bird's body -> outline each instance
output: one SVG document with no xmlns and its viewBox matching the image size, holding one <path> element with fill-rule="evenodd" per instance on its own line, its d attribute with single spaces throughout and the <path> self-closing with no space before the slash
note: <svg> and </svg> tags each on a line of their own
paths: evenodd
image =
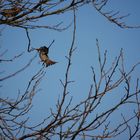
<svg viewBox="0 0 140 140">
<path fill-rule="evenodd" d="M 40 52 L 39 54 L 41 61 L 47 61 L 45 60 L 49 59 L 47 54 L 44 52 Z"/>
<path fill-rule="evenodd" d="M 44 46 L 45 47 L 41 47 L 37 49 L 36 49 L 39 53 L 40 58 L 44 65 L 45 63 L 46 66 L 47 67 L 56 63 L 57 63 L 57 62 L 50 60 L 48 56 L 49 49 L 48 48 Z"/>
<path fill-rule="evenodd" d="M 18 7 L 14 7 L 10 9 L 5 9 L 1 11 L 3 12 L 0 12 L 0 14 L 1 14 L 6 17 L 8 18 L 13 17 L 17 15 L 21 12 L 22 9 Z"/>
</svg>

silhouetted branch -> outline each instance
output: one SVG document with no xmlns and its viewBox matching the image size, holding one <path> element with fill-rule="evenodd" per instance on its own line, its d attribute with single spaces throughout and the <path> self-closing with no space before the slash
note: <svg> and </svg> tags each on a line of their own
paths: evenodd
<svg viewBox="0 0 140 140">
<path fill-rule="evenodd" d="M 24 52 L 23 52 L 19 54 L 10 59 L 0 59 L 0 63 L 3 62 L 11 62 L 18 58 L 24 54 Z M 6 52 L 2 53 L 0 57 L 4 55 L 7 51 L 4 51 Z"/>
<path fill-rule="evenodd" d="M 99 13 L 118 26 L 122 28 L 139 28 L 139 26 L 128 26 L 120 20 L 128 16 L 120 16 L 118 12 L 106 12 L 103 10 L 106 6 L 109 0 L 85 0 L 55 1 L 41 0 L 37 1 L 27 0 L 1 0 L 0 5 L 0 24 L 4 24 L 16 27 L 20 27 L 26 31 L 26 35 L 28 40 L 27 51 L 30 52 L 37 49 L 31 47 L 31 39 L 29 33 L 29 29 L 44 28 L 60 31 L 64 30 L 73 25 L 73 28 L 71 44 L 67 56 L 66 55 L 67 63 L 64 78 L 64 80 L 60 80 L 63 90 L 56 103 L 54 103 L 54 107 L 51 107 L 50 112 L 43 120 L 32 125 L 28 124 L 31 120 L 28 114 L 31 110 L 33 105 L 33 98 L 39 90 L 38 89 L 40 83 L 46 73 L 46 68 L 43 67 L 32 75 L 25 88 L 24 91 L 18 90 L 18 96 L 14 99 L 8 98 L 0 98 L 0 103 L 1 107 L 0 112 L 0 134 L 0 139 L 5 140 L 5 139 L 12 140 L 21 140 L 30 139 L 41 140 L 60 139 L 62 140 L 69 139 L 73 140 L 78 139 L 100 139 L 102 140 L 107 138 L 112 139 L 126 132 L 129 140 L 133 139 L 136 137 L 140 137 L 140 88 L 139 77 L 135 80 L 133 76 L 133 73 L 140 64 L 140 62 L 136 63 L 127 71 L 124 64 L 124 57 L 123 49 L 121 49 L 117 57 L 115 57 L 110 65 L 107 64 L 108 61 L 107 56 L 108 54 L 106 49 L 103 55 L 101 54 L 99 41 L 96 38 L 96 44 L 98 56 L 98 62 L 99 64 L 98 71 L 91 65 L 91 77 L 92 81 L 86 94 L 86 97 L 78 102 L 74 103 L 71 94 L 68 89 L 70 84 L 74 82 L 70 77 L 70 72 L 73 60 L 72 59 L 75 50 L 76 30 L 76 11 L 79 7 L 92 2 L 93 6 Z M 45 25 L 41 25 L 37 23 L 37 20 L 53 15 L 62 14 L 69 11 L 73 11 L 73 24 L 60 29 L 61 22 L 53 26 Z M 0 81 L 2 82 L 10 78 L 14 77 L 21 72 L 27 69 L 36 57 L 35 55 L 27 64 L 15 72 L 1 78 Z M 11 62 L 22 55 L 22 53 L 14 56 L 12 59 L 0 59 L 0 62 L 4 61 Z M 110 103 L 106 108 L 104 103 L 109 101 L 110 97 L 115 98 L 115 102 Z M 125 114 L 124 109 L 128 106 L 131 112 L 128 117 Z M 114 117 L 116 113 L 122 117 L 117 123 Z M 49 49 L 55 41 L 53 40 L 48 47 Z M 6 52 L 5 50 L 0 56 L 2 57 Z M 131 80 L 133 80 L 133 85 L 131 81 Z M 83 93 L 82 89 L 80 93 Z M 131 125 L 133 121 L 134 125 Z"/>
<path fill-rule="evenodd" d="M 55 40 L 53 40 L 49 46 L 48 49 L 51 47 Z"/>
<path fill-rule="evenodd" d="M 21 72 L 23 71 L 30 66 L 32 62 L 35 58 L 37 56 L 34 56 L 24 67 L 13 73 L 5 77 L 1 78 L 0 77 L 0 81 L 3 81 L 15 76 L 16 75 Z"/>
<path fill-rule="evenodd" d="M 140 25 L 136 26 L 132 26 L 128 25 L 124 22 L 122 20 L 130 15 L 131 14 L 123 15 L 119 15 L 120 13 L 120 11 L 115 12 L 113 11 L 106 12 L 105 10 L 102 10 L 106 5 L 108 1 L 109 0 L 102 0 L 104 1 L 100 0 L 99 1 L 97 0 L 93 0 L 93 6 L 97 11 L 111 22 L 122 28 L 140 28 Z"/>
<path fill-rule="evenodd" d="M 68 25 L 64 27 L 59 27 L 63 25 L 62 23 L 64 23 L 62 22 L 60 23 L 59 23 L 55 25 L 48 25 L 50 26 L 44 25 L 23 25 L 25 26 L 21 25 L 17 25 L 17 27 L 25 28 L 30 29 L 36 29 L 41 28 L 48 29 L 61 32 L 68 29 L 70 26 L 71 28 L 72 23 L 71 23 Z"/>
<path fill-rule="evenodd" d="M 27 116 L 27 113 L 31 110 L 33 97 L 34 97 L 36 92 L 37 92 L 37 88 L 41 80 L 45 73 L 43 70 L 43 68 L 41 68 L 30 80 L 24 93 L 24 94 L 21 95 L 20 91 L 19 91 L 17 99 L 11 100 L 7 98 L 5 99 L 0 98 L 1 107 L 0 114 L 1 112 L 0 122 L 1 120 L 1 125 L 0 129 L 3 134 L 3 137 L 11 139 L 17 139 L 15 138 L 19 136 L 17 135 L 24 135 L 24 134 L 26 131 L 26 129 L 31 130 L 33 131 L 35 128 L 42 124 L 42 123 L 37 125 L 33 127 L 30 127 L 25 124 L 29 121 L 29 117 L 27 117 L 23 119 L 23 116 Z"/>
<path fill-rule="evenodd" d="M 37 139 L 46 138 L 48 138 L 48 135 L 54 134 L 53 131 L 58 127 L 62 125 L 60 124 L 63 124 L 63 123 L 62 119 L 63 120 L 65 117 L 63 119 L 63 117 L 61 118 L 62 113 L 62 109 L 67 95 L 68 94 L 67 89 L 67 88 L 69 81 L 69 77 L 68 77 L 70 69 L 71 64 L 71 60 L 72 54 L 75 49 L 74 48 L 75 36 L 76 24 L 76 20 L 75 22 L 76 18 L 75 13 L 74 11 L 74 27 L 73 36 L 72 43 L 70 49 L 69 54 L 67 58 L 68 58 L 68 63 L 65 76 L 65 81 L 64 83 L 62 99 L 58 101 L 57 106 L 57 112 L 55 113 L 51 112 L 51 116 L 53 116 L 52 119 L 48 125 L 47 123 L 47 126 L 36 132 L 35 132 L 28 134 L 25 135 L 19 138 L 19 140 L 22 140 L 28 138 L 37 137 Z M 68 108 L 70 106 L 71 102 L 72 101 L 70 101 L 67 107 L 65 108 Z M 51 43 L 52 44 L 54 41 Z M 60 122 L 62 121 L 62 122 L 62 123 Z"/>
<path fill-rule="evenodd" d="M 24 0 L 16 2 L 10 2 L 9 0 L 5 0 L 5 1 L 0 3 L 1 10 L 0 11 L 0 16 L 1 14 L 0 20 L 0 24 L 6 24 L 14 27 L 18 27 L 31 29 L 40 28 L 45 28 L 53 30 L 62 31 L 68 28 L 71 24 L 63 28 L 60 28 L 59 25 L 61 25 L 62 22 L 59 23 L 53 26 L 49 25 L 45 25 L 33 24 L 33 23 L 42 18 L 54 15 L 62 14 L 73 10 L 73 7 L 78 8 L 87 4 L 88 4 L 92 3 L 94 8 L 102 15 L 107 18 L 110 22 L 114 23 L 118 26 L 122 28 L 140 28 L 140 26 L 130 26 L 121 20 L 125 18 L 130 15 L 128 14 L 123 16 L 119 15 L 119 11 L 116 12 L 110 11 L 109 12 L 103 11 L 103 8 L 107 6 L 106 5 L 108 2 L 108 0 L 80 0 L 60 1 L 53 1 L 43 0 L 35 2 L 33 2 L 30 0 Z"/>
<path fill-rule="evenodd" d="M 29 35 L 28 28 L 25 28 L 27 37 L 28 39 L 28 50 L 27 48 L 28 52 L 34 51 L 35 49 L 36 48 L 31 48 L 31 40 Z"/>
</svg>

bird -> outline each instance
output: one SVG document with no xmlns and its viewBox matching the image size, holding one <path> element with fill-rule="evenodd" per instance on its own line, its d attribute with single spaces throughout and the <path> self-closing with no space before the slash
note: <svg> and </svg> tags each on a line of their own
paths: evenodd
<svg viewBox="0 0 140 140">
<path fill-rule="evenodd" d="M 46 47 L 46 46 L 42 46 L 44 47 L 36 48 L 36 49 L 39 53 L 40 58 L 44 65 L 45 63 L 46 67 L 47 67 L 56 63 L 58 63 L 54 61 L 49 59 L 48 52 L 49 52 L 49 48 Z"/>
<path fill-rule="evenodd" d="M 13 17 L 19 14 L 22 10 L 22 8 L 18 7 L 14 7 L 10 9 L 5 9 L 0 12 L 0 14 L 7 18 Z"/>
</svg>

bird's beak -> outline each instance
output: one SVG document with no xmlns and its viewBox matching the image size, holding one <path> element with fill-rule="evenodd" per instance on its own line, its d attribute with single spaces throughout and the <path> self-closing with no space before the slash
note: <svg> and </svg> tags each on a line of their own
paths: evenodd
<svg viewBox="0 0 140 140">
<path fill-rule="evenodd" d="M 41 49 L 37 48 L 35 50 L 39 51 Z"/>
</svg>

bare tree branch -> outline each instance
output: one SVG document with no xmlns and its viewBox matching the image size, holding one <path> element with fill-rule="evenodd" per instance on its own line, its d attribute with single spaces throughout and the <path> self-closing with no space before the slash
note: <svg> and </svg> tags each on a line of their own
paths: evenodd
<svg viewBox="0 0 140 140">
<path fill-rule="evenodd" d="M 34 56 L 24 67 L 13 73 L 5 77 L 1 78 L 0 77 L 0 81 L 3 81 L 15 76 L 16 75 L 21 72 L 23 71 L 30 66 L 32 62 L 35 58 L 37 56 Z"/>
<path fill-rule="evenodd" d="M 34 29 L 37 28 L 46 28 L 55 30 L 60 31 L 62 31 L 68 28 L 70 26 L 68 26 L 64 28 L 59 28 L 57 27 L 61 24 L 60 23 L 55 25 L 56 26 L 45 25 L 41 25 L 31 24 L 37 21 L 38 19 L 42 19 L 42 18 L 54 15 L 66 13 L 66 12 L 74 10 L 73 9 L 73 7 L 78 8 L 85 5 L 86 4 L 92 3 L 94 8 L 102 15 L 108 19 L 111 22 L 122 28 L 140 28 L 140 26 L 129 26 L 121 20 L 128 16 L 130 15 L 128 14 L 123 16 L 119 16 L 119 12 L 114 12 L 112 11 L 108 12 L 101 10 L 107 5 L 108 1 L 109 0 L 81 0 L 61 1 L 41 0 L 37 2 L 33 2 L 30 0 L 24 0 L 16 2 L 10 2 L 9 0 L 5 0 L 5 1 L 0 3 L 1 10 L 0 11 L 1 16 L 0 19 L 0 24 L 6 24 L 11 26 L 15 26 L 17 27 Z"/>
<path fill-rule="evenodd" d="M 5 62 L 9 62 L 10 61 L 11 62 L 18 58 L 24 54 L 24 52 L 23 52 L 19 54 L 10 59 L 0 59 L 0 63 L 4 61 Z M 5 53 L 2 53 L 0 57 L 4 55 L 7 51 L 3 52 Z"/>
<path fill-rule="evenodd" d="M 102 15 L 111 22 L 122 28 L 139 28 L 140 26 L 130 26 L 122 22 L 123 19 L 129 15 L 121 16 L 119 11 L 115 12 L 115 11 L 106 12 L 105 8 L 109 0 L 58 0 L 54 1 L 48 0 L 41 0 L 37 1 L 27 0 L 0 0 L 0 24 L 9 25 L 9 26 L 22 28 L 26 33 L 28 42 L 26 49 L 28 53 L 38 49 L 33 48 L 31 44 L 31 38 L 29 33 L 29 29 L 35 29 L 42 28 L 60 31 L 66 30 L 73 25 L 72 38 L 68 54 L 66 57 L 67 61 L 64 79 L 65 80 L 59 79 L 63 89 L 57 101 L 51 109 L 47 116 L 40 121 L 30 126 L 30 120 L 29 111 L 31 111 L 33 106 L 33 99 L 38 92 L 40 88 L 39 84 L 45 75 L 47 70 L 44 66 L 33 74 L 32 75 L 27 82 L 24 91 L 18 90 L 17 97 L 14 99 L 8 97 L 0 98 L 0 124 L 0 139 L 5 140 L 23 140 L 28 139 L 43 140 L 58 139 L 62 140 L 69 139 L 73 140 L 78 139 L 86 140 L 87 139 L 112 139 L 121 135 L 127 133 L 127 138 L 130 140 L 140 136 L 140 88 L 139 77 L 135 78 L 133 74 L 140 64 L 140 62 L 136 63 L 127 71 L 124 64 L 124 56 L 123 49 L 121 49 L 118 55 L 112 61 L 108 67 L 108 61 L 107 57 L 108 53 L 106 49 L 103 54 L 101 54 L 99 41 L 96 38 L 96 44 L 98 56 L 99 70 L 98 72 L 92 65 L 91 68 L 91 75 L 92 83 L 91 83 L 84 99 L 77 102 L 73 102 L 74 97 L 71 94 L 69 90 L 69 85 L 74 82 L 71 78 L 70 72 L 71 70 L 73 59 L 73 54 L 76 48 L 75 46 L 76 36 L 76 10 L 80 7 L 92 3 L 94 8 Z M 71 11 L 73 12 L 73 24 L 71 23 L 67 26 L 63 27 L 61 26 L 63 22 L 51 25 L 40 25 L 38 20 L 51 16 L 65 13 Z M 30 67 L 36 56 L 35 54 L 28 63 L 17 71 L 3 77 L 0 79 L 1 83 L 10 78 L 13 78 L 21 72 Z M 7 62 L 11 63 L 22 56 L 22 52 L 10 59 L 0 59 L 0 62 Z M 113 97 L 117 98 L 115 104 L 114 102 L 105 108 L 104 102 L 108 102 L 107 97 Z M 130 107 L 131 113 L 126 117 L 124 110 L 126 106 Z M 116 122 L 116 120 L 112 120 L 116 114 L 122 118 Z M 0 57 L 3 57 L 7 51 L 0 53 Z M 49 49 L 54 42 L 54 39 L 47 48 Z M 47 58 L 48 52 L 45 52 Z M 134 81 L 132 85 L 131 79 Z M 119 96 L 115 97 L 117 93 Z"/>
</svg>

